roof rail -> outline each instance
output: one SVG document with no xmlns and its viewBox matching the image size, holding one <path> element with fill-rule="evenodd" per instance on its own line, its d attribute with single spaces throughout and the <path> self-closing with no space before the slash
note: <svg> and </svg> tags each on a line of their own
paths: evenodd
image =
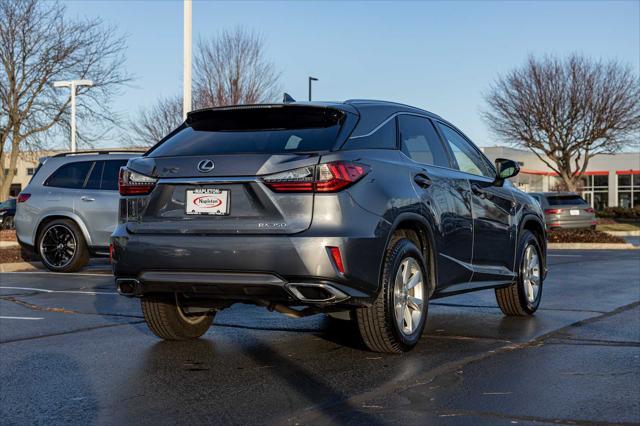
<svg viewBox="0 0 640 426">
<path fill-rule="evenodd" d="M 102 155 L 122 153 L 122 154 L 133 153 L 143 153 L 147 151 L 146 149 L 123 149 L 117 150 L 95 150 L 79 151 L 74 153 L 70 152 L 60 153 L 50 157 L 63 157 L 77 155 Z"/>
</svg>

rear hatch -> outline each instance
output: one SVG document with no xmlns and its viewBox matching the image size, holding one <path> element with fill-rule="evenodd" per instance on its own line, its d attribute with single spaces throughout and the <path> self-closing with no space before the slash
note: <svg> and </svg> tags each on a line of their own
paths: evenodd
<svg viewBox="0 0 640 426">
<path fill-rule="evenodd" d="M 276 106 L 215 109 L 196 112 L 189 115 L 186 123 L 153 148 L 142 158 L 130 161 L 129 168 L 140 173 L 158 178 L 156 186 L 147 199 L 138 220 L 128 222 L 129 231 L 135 233 L 191 234 L 290 234 L 306 230 L 312 222 L 314 192 L 274 192 L 262 181 L 263 177 L 293 170 L 308 170 L 312 173 L 322 153 L 332 150 L 343 133 L 346 112 L 326 107 L 280 105 Z"/>
</svg>

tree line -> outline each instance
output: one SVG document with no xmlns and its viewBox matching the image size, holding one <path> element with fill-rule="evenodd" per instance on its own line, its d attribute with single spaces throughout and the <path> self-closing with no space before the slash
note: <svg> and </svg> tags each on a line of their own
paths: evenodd
<svg viewBox="0 0 640 426">
<path fill-rule="evenodd" d="M 116 136 L 130 145 L 149 147 L 182 123 L 182 99 L 178 94 L 159 99 L 151 107 L 138 111 L 132 119 L 123 117 L 111 108 L 112 99 L 134 78 L 126 71 L 126 37 L 99 19 L 72 19 L 66 16 L 64 4 L 39 0 L 0 0 L 0 162 L 7 171 L 0 174 L 0 201 L 7 197 L 20 152 L 43 149 L 70 132 L 69 92 L 52 87 L 55 80 L 92 79 L 94 86 L 78 88 L 77 116 L 80 122 L 78 140 L 86 147 Z M 561 177 L 566 187 L 573 191 L 578 189 L 579 175 L 586 170 L 589 161 L 595 154 L 615 152 L 640 141 L 640 87 L 637 76 L 629 66 L 615 61 L 599 61 L 575 54 L 564 58 L 549 56 L 538 58 L 532 57 L 523 65 L 497 78 L 485 95 L 486 106 L 482 114 L 487 125 L 498 139 L 508 144 L 530 150 Z M 281 95 L 280 74 L 275 65 L 267 56 L 265 40 L 255 32 L 237 27 L 197 41 L 194 57 L 193 109 L 228 105 L 276 102 Z"/>
</svg>

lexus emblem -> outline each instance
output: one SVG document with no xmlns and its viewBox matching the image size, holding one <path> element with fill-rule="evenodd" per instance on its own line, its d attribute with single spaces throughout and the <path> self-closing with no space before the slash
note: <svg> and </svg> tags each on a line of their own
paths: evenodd
<svg viewBox="0 0 640 426">
<path fill-rule="evenodd" d="M 203 160 L 198 163 L 197 168 L 199 172 L 205 173 L 209 172 L 214 169 L 215 166 L 213 161 L 209 159 L 205 160 Z"/>
</svg>

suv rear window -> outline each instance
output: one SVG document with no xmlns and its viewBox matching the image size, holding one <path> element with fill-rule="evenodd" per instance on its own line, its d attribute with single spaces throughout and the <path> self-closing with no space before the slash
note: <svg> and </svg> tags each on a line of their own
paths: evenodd
<svg viewBox="0 0 640 426">
<path fill-rule="evenodd" d="M 553 206 L 568 205 L 586 205 L 588 204 L 584 199 L 577 195 L 564 195 L 560 196 L 547 196 L 547 200 L 549 205 Z"/>
<path fill-rule="evenodd" d="M 233 109 L 209 110 L 192 113 L 188 118 L 186 127 L 180 129 L 151 150 L 147 156 L 151 157 L 252 153 L 266 153 L 270 154 L 327 151 L 333 148 L 343 121 L 344 113 L 336 109 L 302 106 L 280 106 Z"/>
</svg>

